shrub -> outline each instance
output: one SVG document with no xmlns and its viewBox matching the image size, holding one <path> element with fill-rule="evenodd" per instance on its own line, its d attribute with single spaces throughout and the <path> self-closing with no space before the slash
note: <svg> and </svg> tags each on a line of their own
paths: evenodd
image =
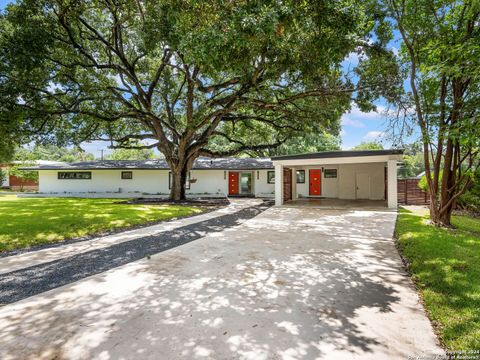
<svg viewBox="0 0 480 360">
<path fill-rule="evenodd" d="M 480 213 L 480 196 L 469 191 L 464 194 L 460 196 L 457 202 L 460 207 L 473 212 Z"/>
<path fill-rule="evenodd" d="M 423 191 L 427 192 L 428 190 L 428 184 L 426 176 L 426 174 L 422 176 L 418 184 L 418 187 Z M 439 177 L 439 183 L 441 184 L 442 179 L 443 171 L 441 171 Z M 433 171 L 431 174 L 433 180 Z"/>
<path fill-rule="evenodd" d="M 480 170 L 477 170 L 473 176 L 473 180 L 472 184 L 465 194 L 461 195 L 458 200 L 457 203 L 463 208 L 473 212 L 480 212 Z"/>
</svg>

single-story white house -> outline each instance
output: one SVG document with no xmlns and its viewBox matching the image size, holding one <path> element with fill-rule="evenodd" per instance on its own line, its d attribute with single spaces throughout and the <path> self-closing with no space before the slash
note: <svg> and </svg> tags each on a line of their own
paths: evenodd
<svg viewBox="0 0 480 360">
<path fill-rule="evenodd" d="M 315 198 L 387 200 L 388 207 L 395 208 L 397 204 L 397 162 L 401 159 L 403 150 L 388 150 L 334 151 L 263 158 L 220 158 L 214 159 L 203 157 L 197 159 L 188 175 L 186 186 L 187 196 L 240 196 L 275 197 L 276 206 L 298 198 Z M 144 195 L 169 195 L 171 176 L 168 165 L 164 159 L 142 161 L 124 160 L 103 160 L 51 165 L 44 165 L 28 168 L 39 171 L 39 192 L 45 194 L 59 194 L 63 196 L 83 194 L 119 194 L 124 197 Z"/>
</svg>

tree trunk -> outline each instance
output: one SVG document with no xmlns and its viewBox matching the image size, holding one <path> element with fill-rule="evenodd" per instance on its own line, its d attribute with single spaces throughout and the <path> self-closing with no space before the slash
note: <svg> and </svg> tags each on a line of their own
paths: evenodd
<svg viewBox="0 0 480 360">
<path fill-rule="evenodd" d="M 170 200 L 178 201 L 187 199 L 186 198 L 185 193 L 185 185 L 186 177 L 184 172 L 180 170 L 181 171 L 175 171 L 173 168 L 171 172 L 171 177 L 170 182 L 171 180 Z"/>
<path fill-rule="evenodd" d="M 193 162 L 196 157 L 192 154 L 189 155 L 185 154 L 181 154 L 181 156 L 178 152 L 175 154 L 177 157 L 174 161 L 172 157 L 167 157 L 167 162 L 169 165 L 171 170 L 170 187 L 170 195 L 169 199 L 173 201 L 179 201 L 186 200 L 186 184 L 187 176 L 193 164 Z"/>
<path fill-rule="evenodd" d="M 439 208 L 430 208 L 430 217 L 432 222 L 435 226 L 442 227 L 451 227 L 451 214 L 453 210 L 453 206 L 449 206 L 445 211 L 441 212 Z"/>
</svg>

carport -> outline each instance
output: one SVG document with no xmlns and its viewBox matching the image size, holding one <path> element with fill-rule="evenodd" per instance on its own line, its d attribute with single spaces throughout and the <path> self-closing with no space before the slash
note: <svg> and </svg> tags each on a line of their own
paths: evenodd
<svg viewBox="0 0 480 360">
<path fill-rule="evenodd" d="M 383 150 L 335 151 L 271 157 L 275 169 L 275 205 L 282 205 L 286 203 L 308 204 L 308 199 L 315 201 L 323 199 L 334 199 L 364 202 L 368 201 L 380 203 L 386 202 L 388 208 L 397 208 L 397 164 L 402 158 L 403 150 L 395 149 Z"/>
</svg>

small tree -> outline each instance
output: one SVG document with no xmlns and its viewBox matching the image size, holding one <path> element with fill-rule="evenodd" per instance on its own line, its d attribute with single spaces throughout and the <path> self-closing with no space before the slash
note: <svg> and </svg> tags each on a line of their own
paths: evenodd
<svg viewBox="0 0 480 360">
<path fill-rule="evenodd" d="M 27 163 L 23 163 L 21 164 L 17 164 L 10 168 L 9 170 L 9 174 L 21 180 L 22 182 L 20 186 L 20 191 L 24 192 L 24 186 L 23 182 L 31 182 L 33 181 L 38 182 L 38 171 L 34 171 L 22 170 L 19 168 L 32 166 L 35 164 Z"/>
</svg>

